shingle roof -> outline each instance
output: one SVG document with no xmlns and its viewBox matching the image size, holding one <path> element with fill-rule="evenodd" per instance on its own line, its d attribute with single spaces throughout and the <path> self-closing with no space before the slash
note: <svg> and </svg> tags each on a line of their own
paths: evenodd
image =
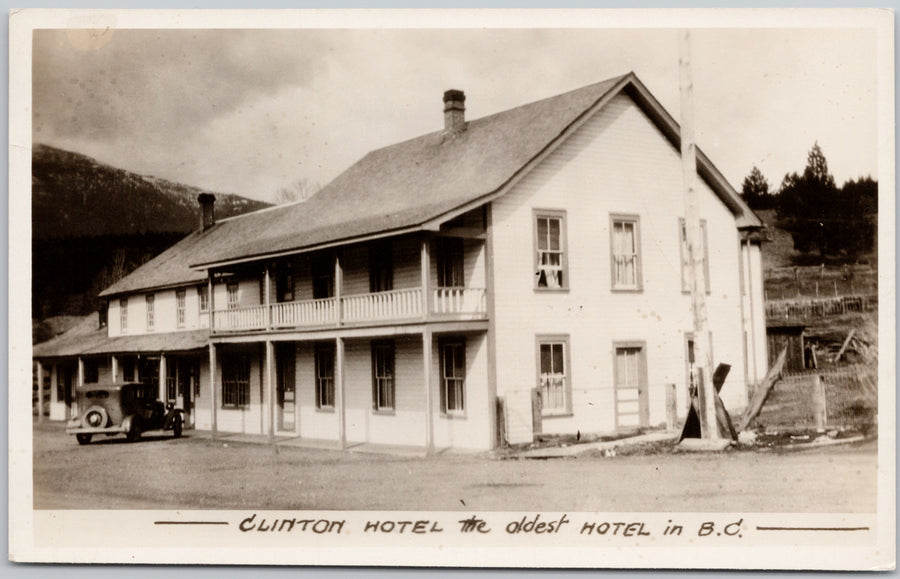
<svg viewBox="0 0 900 579">
<path fill-rule="evenodd" d="M 370 152 L 306 202 L 272 208 L 220 221 L 207 231 L 192 234 L 102 293 L 106 295 L 201 281 L 206 277 L 201 271 L 188 271 L 189 266 L 201 267 L 293 251 L 418 228 L 447 213 L 497 193 L 603 99 L 626 88 L 657 124 L 664 125 L 664 134 L 673 142 L 677 140 L 677 125 L 632 73 L 468 122 L 465 131 L 451 135 L 438 131 Z M 701 175 L 738 216 L 746 209 L 745 221 L 754 226 L 758 221 L 704 155 L 698 151 Z"/>
<path fill-rule="evenodd" d="M 34 345 L 32 356 L 36 358 L 49 358 L 69 356 L 126 353 L 147 353 L 189 351 L 206 347 L 208 343 L 209 331 L 205 329 L 188 331 L 128 336 L 108 337 L 106 327 L 100 328 L 98 322 L 97 315 L 93 314 L 86 317 L 68 331 L 48 341 Z"/>
<path fill-rule="evenodd" d="M 32 356 L 36 358 L 71 356 L 81 354 L 85 349 L 93 347 L 107 340 L 107 327 L 100 328 L 99 324 L 98 315 L 94 313 L 85 317 L 67 331 L 47 341 L 34 345 Z"/>
</svg>

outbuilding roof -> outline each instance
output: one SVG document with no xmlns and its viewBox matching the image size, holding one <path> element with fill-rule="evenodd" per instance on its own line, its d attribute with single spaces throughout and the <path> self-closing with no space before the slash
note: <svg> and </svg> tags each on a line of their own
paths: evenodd
<svg viewBox="0 0 900 579">
<path fill-rule="evenodd" d="M 100 294 L 104 296 L 203 281 L 202 269 L 424 229 L 435 229 L 440 222 L 501 194 L 584 121 L 622 91 L 631 96 L 676 148 L 680 145 L 679 126 L 632 72 L 546 99 L 467 122 L 465 130 L 449 134 L 440 130 L 368 153 L 306 202 L 271 208 L 223 220 L 206 231 L 194 233 Z M 706 156 L 698 150 L 698 173 L 735 215 L 738 227 L 757 227 L 763 225 Z"/>
</svg>

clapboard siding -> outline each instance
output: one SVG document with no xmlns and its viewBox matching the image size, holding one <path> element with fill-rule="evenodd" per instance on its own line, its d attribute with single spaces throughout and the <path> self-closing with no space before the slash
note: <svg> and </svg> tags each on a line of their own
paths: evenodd
<svg viewBox="0 0 900 579">
<path fill-rule="evenodd" d="M 665 421 L 665 383 L 679 384 L 680 416 L 684 416 L 685 363 L 684 332 L 691 329 L 690 296 L 681 291 L 679 219 L 684 214 L 680 155 L 629 98 L 620 94 L 505 195 L 493 202 L 495 261 L 495 323 L 498 347 L 498 395 L 529 390 L 536 386 L 535 334 L 562 334 L 570 336 L 573 416 L 544 419 L 543 432 L 607 431 L 615 428 L 613 396 L 613 342 L 640 340 L 646 342 L 651 425 Z M 741 311 L 736 228 L 733 216 L 705 184 L 700 183 L 701 213 L 707 222 L 710 251 L 711 292 L 707 299 L 716 359 L 732 364 L 733 369 L 721 395 L 730 408 L 746 403 L 741 342 Z M 539 292 L 534 290 L 533 209 L 566 210 L 569 287 L 568 292 Z M 639 214 L 643 281 L 643 291 L 634 293 L 611 292 L 610 243 L 610 213 Z"/>
<path fill-rule="evenodd" d="M 433 377 L 432 379 L 434 407 L 434 443 L 437 448 L 447 448 L 488 449 L 493 445 L 494 431 L 491 424 L 490 414 L 493 401 L 488 395 L 489 390 L 487 380 L 487 344 L 486 335 L 482 333 L 463 336 L 466 343 L 465 413 L 460 417 L 449 417 L 440 412 L 440 394 L 441 384 L 439 340 L 435 337 L 432 360 Z"/>
<path fill-rule="evenodd" d="M 297 417 L 300 436 L 304 438 L 334 440 L 339 440 L 339 424 L 336 410 L 320 409 L 316 408 L 316 393 L 314 357 L 315 343 L 297 343 L 295 378 L 296 376 Z"/>
</svg>

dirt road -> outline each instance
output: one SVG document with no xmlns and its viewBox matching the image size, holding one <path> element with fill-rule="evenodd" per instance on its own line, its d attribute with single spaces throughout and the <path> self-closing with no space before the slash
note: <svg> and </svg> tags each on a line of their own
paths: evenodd
<svg viewBox="0 0 900 579">
<path fill-rule="evenodd" d="M 127 444 L 123 438 L 105 439 L 81 448 L 59 425 L 45 423 L 34 430 L 35 509 L 172 508 L 207 509 L 217 508 L 381 510 L 519 510 L 624 512 L 628 511 L 781 512 L 874 512 L 876 508 L 876 442 L 789 452 L 731 452 L 717 455 L 669 454 L 541 460 L 499 460 L 486 455 L 445 455 L 429 458 L 389 456 L 216 441 L 189 435 L 175 441 L 169 436 Z"/>
</svg>

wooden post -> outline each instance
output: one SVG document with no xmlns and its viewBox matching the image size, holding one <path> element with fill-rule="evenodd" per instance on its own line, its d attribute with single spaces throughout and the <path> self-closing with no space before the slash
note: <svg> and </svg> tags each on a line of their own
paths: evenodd
<svg viewBox="0 0 900 579">
<path fill-rule="evenodd" d="M 681 110 L 681 151 L 683 176 L 685 191 L 684 195 L 686 236 L 691 284 L 691 298 L 693 321 L 695 359 L 698 366 L 698 399 L 700 407 L 699 415 L 702 437 L 711 440 L 720 439 L 716 416 L 715 393 L 711 378 L 713 362 L 710 357 L 711 345 L 705 298 L 705 273 L 699 201 L 699 196 L 696 186 L 696 148 L 694 136 L 693 93 L 691 73 L 690 34 L 688 30 L 684 30 L 681 35 L 680 80 Z"/>
<path fill-rule="evenodd" d="M 111 370 L 112 382 L 115 383 L 118 381 L 118 357 L 112 354 L 111 359 Z"/>
<path fill-rule="evenodd" d="M 343 338 L 337 337 L 335 340 L 335 367 L 334 371 L 335 393 L 335 403 L 337 407 L 337 412 L 339 435 L 339 443 L 342 450 L 346 448 L 346 432 L 345 409 L 344 382 L 344 346 L 345 346 Z"/>
<path fill-rule="evenodd" d="M 343 315 L 342 292 L 343 278 L 343 271 L 338 250 L 335 250 L 335 257 L 334 286 L 336 320 L 336 324 L 339 328 L 342 325 Z"/>
<path fill-rule="evenodd" d="M 167 362 L 165 354 L 161 353 L 159 363 L 159 399 L 164 402 L 168 402 L 167 379 Z"/>
<path fill-rule="evenodd" d="M 77 387 L 83 387 L 85 383 L 85 379 L 84 362 L 83 358 L 79 356 L 77 360 Z"/>
<path fill-rule="evenodd" d="M 820 375 L 816 374 L 814 378 L 812 397 L 815 425 L 818 431 L 824 431 L 827 425 L 827 405 L 824 384 Z"/>
<path fill-rule="evenodd" d="M 58 365 L 55 363 L 50 365 L 50 398 L 51 408 L 50 413 L 52 419 L 53 413 L 53 407 L 59 403 L 58 388 Z"/>
<path fill-rule="evenodd" d="M 210 402 L 210 422 L 211 434 L 213 438 L 217 438 L 217 399 L 216 376 L 217 370 L 216 347 L 214 343 L 209 342 L 209 364 Z M 212 300 L 210 294 L 210 316 L 212 313 Z"/>
<path fill-rule="evenodd" d="M 274 359 L 274 343 L 270 340 L 265 341 L 265 362 L 266 366 L 265 377 L 266 383 L 265 387 L 268 422 L 268 439 L 270 443 L 274 444 L 275 440 L 275 384 Z M 267 270 L 267 280 L 268 278 L 268 268 Z"/>
<path fill-rule="evenodd" d="M 430 256 L 429 247 L 430 241 L 427 237 L 422 241 L 421 248 L 421 257 L 420 261 L 421 267 L 421 271 L 422 301 L 421 306 L 423 319 L 427 320 L 429 315 L 430 303 Z"/>
<path fill-rule="evenodd" d="M 426 327 L 422 334 L 423 352 L 423 385 L 425 392 L 425 443 L 426 455 L 430 455 L 434 453 L 433 426 L 433 403 L 432 380 L 432 347 L 433 337 L 431 329 Z"/>
<path fill-rule="evenodd" d="M 42 363 L 39 359 L 36 363 L 37 385 L 37 419 L 38 423 L 42 423 L 43 419 L 43 406 L 44 398 L 43 375 L 43 367 Z"/>
<path fill-rule="evenodd" d="M 676 385 L 673 383 L 667 383 L 665 387 L 666 401 L 666 422 L 667 430 L 675 430 L 677 427 L 677 400 Z"/>
<path fill-rule="evenodd" d="M 215 312 L 214 283 L 214 275 L 212 270 L 208 270 L 208 320 L 209 329 L 211 333 L 215 330 L 215 322 L 214 318 Z"/>
<path fill-rule="evenodd" d="M 267 328 L 271 330 L 273 325 L 271 302 L 270 293 L 271 295 L 271 278 L 269 265 L 267 264 L 264 270 L 264 290 L 263 303 L 265 307 L 266 315 L 266 322 Z"/>
</svg>

